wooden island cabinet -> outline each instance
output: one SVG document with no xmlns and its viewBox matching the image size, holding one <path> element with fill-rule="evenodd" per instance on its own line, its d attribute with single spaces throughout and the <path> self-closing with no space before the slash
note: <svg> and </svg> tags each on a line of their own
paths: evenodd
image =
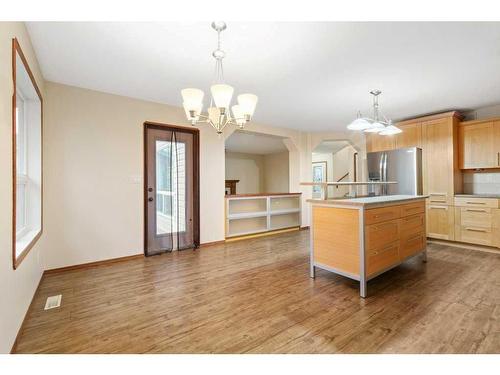
<svg viewBox="0 0 500 375">
<path fill-rule="evenodd" d="M 360 297 L 367 297 L 367 281 L 396 266 L 415 255 L 423 253 L 425 258 L 426 244 L 425 221 L 425 196 L 394 195 L 362 198 L 327 200 L 307 200 L 312 204 L 311 231 L 311 277 L 315 277 L 315 268 L 319 268 L 345 276 L 360 282 Z"/>
</svg>

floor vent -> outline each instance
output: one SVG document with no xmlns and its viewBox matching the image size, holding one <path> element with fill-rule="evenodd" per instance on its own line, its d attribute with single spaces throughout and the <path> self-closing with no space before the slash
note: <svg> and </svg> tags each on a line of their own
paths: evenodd
<svg viewBox="0 0 500 375">
<path fill-rule="evenodd" d="M 55 295 L 57 296 L 52 296 L 48 297 L 46 301 L 45 308 L 43 309 L 47 310 L 60 307 L 62 296 L 63 295 Z"/>
</svg>

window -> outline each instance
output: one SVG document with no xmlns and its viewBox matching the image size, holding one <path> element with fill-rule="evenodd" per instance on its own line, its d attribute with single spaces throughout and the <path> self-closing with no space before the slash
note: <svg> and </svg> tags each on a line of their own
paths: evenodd
<svg viewBox="0 0 500 375">
<path fill-rule="evenodd" d="M 13 114 L 13 167 L 15 179 L 13 183 L 14 231 L 13 250 L 13 268 L 17 268 L 41 234 L 42 228 L 42 97 L 17 40 L 13 39 L 13 57 L 14 83 L 15 90 L 12 110 Z"/>
</svg>

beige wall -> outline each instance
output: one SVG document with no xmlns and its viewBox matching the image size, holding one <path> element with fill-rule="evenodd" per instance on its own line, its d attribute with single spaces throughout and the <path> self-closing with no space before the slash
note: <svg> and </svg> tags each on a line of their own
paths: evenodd
<svg viewBox="0 0 500 375">
<path fill-rule="evenodd" d="M 239 180 L 236 186 L 238 195 L 239 194 L 260 193 L 267 192 L 264 183 L 265 176 L 264 171 L 264 155 L 253 154 L 232 152 L 226 152 L 225 163 L 225 178 L 228 180 Z"/>
<path fill-rule="evenodd" d="M 46 235 L 44 231 L 41 238 L 15 271 L 12 267 L 12 179 L 12 124 L 11 111 L 13 90 L 11 57 L 12 38 L 17 37 L 45 100 L 44 82 L 27 32 L 23 23 L 0 22 L 0 163 L 0 216 L 0 339 L 0 353 L 6 353 L 10 351 L 25 314 L 33 296 L 43 271 L 43 254 L 41 250 L 40 243 Z M 44 219 L 48 216 L 44 211 Z"/>
<path fill-rule="evenodd" d="M 281 152 L 280 153 L 268 154 L 264 156 L 264 192 L 269 193 L 284 193 L 289 192 L 289 151 Z"/>
<path fill-rule="evenodd" d="M 47 82 L 46 87 L 46 127 L 45 132 L 46 146 L 44 163 L 46 176 L 46 237 L 44 242 L 47 255 L 47 269 L 143 253 L 143 191 L 142 187 L 143 159 L 143 124 L 146 120 L 176 125 L 186 125 L 184 112 L 179 108 Z M 201 243 L 221 240 L 224 235 L 224 141 L 208 126 L 200 126 L 200 177 Z"/>
</svg>

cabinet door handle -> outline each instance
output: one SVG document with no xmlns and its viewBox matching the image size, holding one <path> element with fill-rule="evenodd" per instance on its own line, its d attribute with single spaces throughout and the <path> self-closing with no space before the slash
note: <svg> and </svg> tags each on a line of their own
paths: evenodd
<svg viewBox="0 0 500 375">
<path fill-rule="evenodd" d="M 466 201 L 466 204 L 477 205 L 484 205 L 487 203 L 483 202 L 476 202 Z"/>
<path fill-rule="evenodd" d="M 476 228 L 466 227 L 465 229 L 468 231 L 478 232 L 482 232 L 486 233 L 487 231 L 486 229 L 482 229 Z"/>
<path fill-rule="evenodd" d="M 497 152 L 497 166 L 500 166 L 500 152 Z"/>
<path fill-rule="evenodd" d="M 465 211 L 470 212 L 488 212 L 484 209 L 465 209 Z"/>
<path fill-rule="evenodd" d="M 429 206 L 430 209 L 441 209 L 448 210 L 448 206 Z"/>
</svg>

